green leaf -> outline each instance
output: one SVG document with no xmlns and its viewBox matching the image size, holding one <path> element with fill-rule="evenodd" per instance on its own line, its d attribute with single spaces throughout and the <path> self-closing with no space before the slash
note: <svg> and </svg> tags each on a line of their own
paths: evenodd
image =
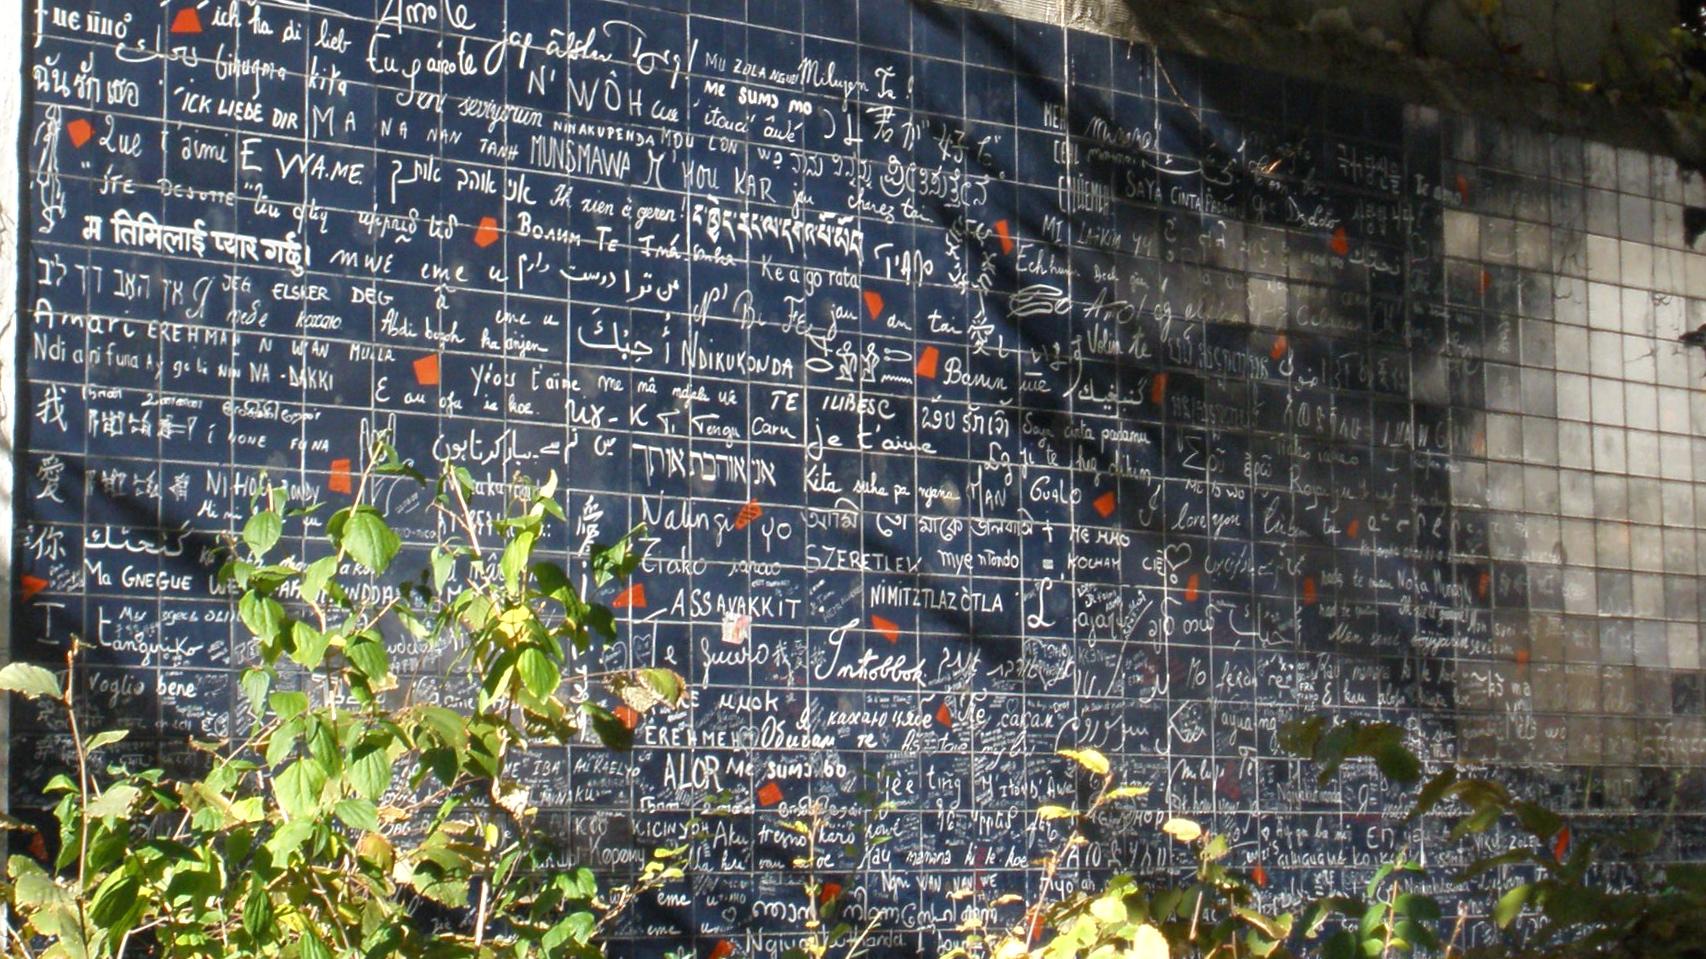
<svg viewBox="0 0 1706 959">
<path fill-rule="evenodd" d="M 1478 834 L 1484 832 L 1496 824 L 1504 812 L 1501 806 L 1490 804 L 1476 808 L 1474 812 L 1456 823 L 1448 833 L 1449 838 L 1455 841 L 1470 833 Z"/>
<path fill-rule="evenodd" d="M 660 698 L 672 708 L 679 705 L 685 688 L 682 677 L 672 670 L 659 668 L 643 668 L 636 671 L 637 676 Z"/>
<path fill-rule="evenodd" d="M 257 557 L 262 556 L 273 548 L 282 536 L 282 519 L 277 513 L 266 511 L 257 513 L 250 517 L 245 524 L 243 532 L 243 540 Z"/>
<path fill-rule="evenodd" d="M 526 571 L 538 534 L 530 529 L 519 533 L 507 543 L 500 559 L 499 567 L 504 579 L 507 590 L 512 595 L 519 595 L 522 574 Z"/>
<path fill-rule="evenodd" d="M 1525 883 L 1512 888 L 1500 897 L 1494 907 L 1492 917 L 1499 928 L 1508 927 L 1520 913 L 1525 905 L 1534 886 Z"/>
<path fill-rule="evenodd" d="M 347 825 L 359 831 L 376 831 L 380 828 L 377 809 L 374 803 L 366 799 L 347 798 L 335 803 L 334 814 Z"/>
<path fill-rule="evenodd" d="M 1086 748 L 1084 749 L 1062 749 L 1057 751 L 1059 755 L 1070 760 L 1094 775 L 1103 776 L 1108 775 L 1112 767 L 1106 756 L 1097 750 Z"/>
<path fill-rule="evenodd" d="M 1200 855 L 1200 859 L 1205 862 L 1218 861 L 1230 853 L 1230 842 L 1225 835 L 1214 834 L 1206 841 Z"/>
<path fill-rule="evenodd" d="M 1091 901 L 1089 909 L 1090 914 L 1103 923 L 1124 923 L 1127 919 L 1127 909 L 1122 899 L 1117 896 L 1102 895 Z"/>
<path fill-rule="evenodd" d="M 309 563 L 304 572 L 300 586 L 302 598 L 307 603 L 317 603 L 326 586 L 337 570 L 337 556 L 329 555 Z"/>
<path fill-rule="evenodd" d="M 628 576 L 643 562 L 643 556 L 633 551 L 631 543 L 634 539 L 645 535 L 645 526 L 636 527 L 611 546 L 594 546 L 590 562 L 596 585 L 602 586 L 614 579 Z"/>
<path fill-rule="evenodd" d="M 1665 877 L 1669 883 L 1687 891 L 1698 893 L 1706 892 L 1706 864 L 1691 863 L 1693 864 L 1675 864 L 1665 867 Z"/>
<path fill-rule="evenodd" d="M 1301 757 L 1313 757 L 1327 720 L 1322 716 L 1311 716 L 1304 719 L 1288 721 L 1279 727 L 1277 741 L 1280 747 L 1288 752 Z"/>
<path fill-rule="evenodd" d="M 1524 801 L 1516 804 L 1513 809 L 1521 826 L 1531 834 L 1543 840 L 1549 840 L 1560 832 L 1564 824 L 1562 817 L 1556 813 L 1534 802 Z"/>
<path fill-rule="evenodd" d="M 62 698 L 63 694 L 55 674 L 37 665 L 23 662 L 13 662 L 0 669 L 0 690 L 12 692 L 32 699 L 40 697 Z"/>
<path fill-rule="evenodd" d="M 346 774 L 348 782 L 358 795 L 370 800 L 377 801 L 389 786 L 392 774 L 390 757 L 384 747 L 369 743 L 356 748 Z"/>
<path fill-rule="evenodd" d="M 14 855 L 8 859 L 8 871 L 14 880 L 13 897 L 18 904 L 39 909 L 59 905 L 71 905 L 73 901 L 70 893 L 56 882 L 34 861 L 24 856 Z"/>
<path fill-rule="evenodd" d="M 300 959 L 332 959 L 332 953 L 328 946 L 313 932 L 306 932 L 300 940 Z"/>
<path fill-rule="evenodd" d="M 544 698 L 556 690 L 560 682 L 560 674 L 555 664 L 543 653 L 535 647 L 530 646 L 521 650 L 517 662 L 518 671 L 527 690 L 536 697 Z"/>
<path fill-rule="evenodd" d="M 1348 897 L 1336 896 L 1327 896 L 1315 901 L 1304 911 L 1302 925 L 1305 937 L 1312 939 L 1316 937 L 1329 918 L 1335 914 L 1354 915 L 1362 909 L 1361 903 Z"/>
<path fill-rule="evenodd" d="M 342 525 L 338 537 L 342 546 L 354 560 L 376 574 L 385 572 L 399 551 L 402 543 L 377 511 L 370 507 L 362 506 L 351 509 Z"/>
<path fill-rule="evenodd" d="M 123 921 L 128 913 L 140 910 L 141 904 L 136 900 L 141 884 L 140 878 L 126 871 L 115 871 L 107 876 L 96 889 L 90 903 L 90 917 L 96 926 L 104 928 L 111 934 L 122 935 L 128 924 Z"/>
<path fill-rule="evenodd" d="M 265 668 L 253 667 L 243 672 L 240 682 L 240 686 L 252 709 L 257 716 L 261 715 L 272 681 L 272 676 Z"/>
<path fill-rule="evenodd" d="M 346 648 L 345 655 L 353 666 L 366 678 L 372 680 L 382 679 L 389 675 L 388 656 L 382 643 L 363 636 L 355 638 Z"/>
<path fill-rule="evenodd" d="M 1545 899 L 1543 907 L 1547 918 L 1561 926 L 1570 926 L 1590 922 L 1595 919 L 1598 908 L 1604 900 L 1604 895 L 1597 890 L 1569 884 L 1561 884 L 1552 888 Z"/>
<path fill-rule="evenodd" d="M 1411 919 L 1402 919 L 1394 924 L 1395 937 L 1412 946 L 1418 946 L 1431 951 L 1438 947 L 1438 937 L 1429 927 Z"/>
<path fill-rule="evenodd" d="M 309 706 L 309 700 L 307 694 L 299 691 L 280 691 L 270 695 L 268 702 L 273 713 L 281 720 L 289 720 L 306 712 Z"/>
<path fill-rule="evenodd" d="M 608 642 L 615 640 L 617 634 L 616 623 L 613 611 L 608 607 L 601 604 L 587 606 L 583 614 L 583 621 L 587 628 Z M 584 645 L 577 645 L 584 651 Z"/>
<path fill-rule="evenodd" d="M 565 873 L 560 873 L 555 878 L 555 884 L 569 899 L 589 901 L 598 895 L 597 877 L 589 868 L 582 866 Z"/>
<path fill-rule="evenodd" d="M 1530 862 L 1535 860 L 1534 850 L 1519 847 L 1494 856 L 1476 859 L 1463 868 L 1457 875 L 1458 881 L 1465 881 L 1507 865 Z"/>
<path fill-rule="evenodd" d="M 1189 819 L 1175 817 L 1169 819 L 1161 825 L 1161 830 L 1176 840 L 1183 843 L 1192 843 L 1202 835 L 1203 829 L 1199 824 Z"/>
<path fill-rule="evenodd" d="M 318 809 L 321 791 L 326 781 L 324 772 L 315 764 L 307 760 L 299 759 L 286 768 L 273 782 L 273 791 L 280 806 L 289 818 L 303 818 Z"/>
<path fill-rule="evenodd" d="M 331 638 L 306 622 L 298 620 L 292 624 L 291 630 L 292 648 L 290 654 L 291 659 L 306 669 L 313 670 L 320 667 Z"/>
<path fill-rule="evenodd" d="M 1146 923 L 1139 926 L 1132 940 L 1132 947 L 1127 953 L 1127 959 L 1169 959 L 1170 947 L 1160 930 L 1152 925 Z"/>
<path fill-rule="evenodd" d="M 86 752 L 92 753 L 100 748 L 120 742 L 126 739 L 129 734 L 129 730 L 111 730 L 98 733 L 91 737 L 85 745 Z"/>
<path fill-rule="evenodd" d="M 287 618 L 286 612 L 281 604 L 275 599 L 255 591 L 244 592 L 239 600 L 238 609 L 240 618 L 252 634 L 264 641 L 270 641 L 279 633 Z"/>
<path fill-rule="evenodd" d="M 1365 886 L 1365 896 L 1374 897 L 1381 884 L 1393 873 L 1396 867 L 1395 863 L 1388 862 L 1380 865 L 1372 877 Z"/>
<path fill-rule="evenodd" d="M 266 766 L 277 766 L 294 752 L 303 729 L 303 721 L 298 718 L 283 722 L 269 737 L 265 754 Z"/>
<path fill-rule="evenodd" d="M 117 783 L 109 787 L 96 798 L 90 801 L 87 808 L 88 815 L 94 818 L 105 818 L 111 816 L 121 817 L 128 814 L 131 807 L 142 794 L 140 789 L 126 783 Z"/>
<path fill-rule="evenodd" d="M 607 710 L 593 703 L 581 703 L 581 710 L 590 720 L 595 733 L 606 747 L 618 751 L 626 751 L 632 748 L 633 740 L 633 732 L 620 720 Z"/>
<path fill-rule="evenodd" d="M 596 930 L 597 920 L 595 915 L 589 912 L 583 911 L 572 913 L 548 930 L 541 939 L 541 944 L 549 954 L 567 944 L 585 946 L 589 944 Z"/>
<path fill-rule="evenodd" d="M 1459 775 L 1455 767 L 1448 767 L 1441 772 L 1435 775 L 1419 792 L 1415 805 L 1406 817 L 1406 821 L 1412 821 L 1427 813 L 1446 797 L 1457 783 Z"/>
<path fill-rule="evenodd" d="M 267 935 L 273 926 L 274 912 L 271 901 L 265 886 L 259 877 L 255 876 L 251 880 L 242 911 L 243 929 L 252 937 L 260 939 Z"/>
<path fill-rule="evenodd" d="M 1378 747 L 1375 753 L 1376 764 L 1381 773 L 1394 782 L 1407 785 L 1415 782 L 1420 777 L 1420 763 L 1414 753 L 1399 742 L 1387 742 Z"/>
<path fill-rule="evenodd" d="M 1393 904 L 1397 912 L 1417 920 L 1426 921 L 1437 921 L 1442 915 L 1441 907 L 1433 897 L 1415 893 L 1399 895 Z"/>
<path fill-rule="evenodd" d="M 457 559 L 455 553 L 441 547 L 435 547 L 431 556 L 430 563 L 433 588 L 435 592 L 443 592 L 447 583 L 454 571 Z"/>
</svg>

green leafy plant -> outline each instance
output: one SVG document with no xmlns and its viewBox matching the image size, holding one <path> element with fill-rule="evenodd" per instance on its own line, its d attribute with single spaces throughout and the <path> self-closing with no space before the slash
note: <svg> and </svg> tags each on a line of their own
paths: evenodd
<svg viewBox="0 0 1706 959">
<path fill-rule="evenodd" d="M 686 691 L 681 677 L 665 669 L 589 670 L 597 648 L 617 635 L 614 614 L 574 585 L 565 569 L 537 552 L 547 523 L 563 521 L 554 476 L 540 485 L 517 483 L 510 509 L 491 522 L 472 506 L 477 488 L 467 469 L 451 464 L 430 484 L 382 440 L 374 445 L 350 502 L 324 523 L 325 552 L 311 561 L 274 556 L 290 527 L 307 528 L 320 506 L 289 506 L 283 488 L 263 488 L 221 574 L 237 595 L 238 616 L 257 642 L 259 658 L 241 674 L 240 688 L 254 719 L 244 735 L 219 742 L 191 742 L 203 762 L 194 775 L 99 762 L 124 730 L 84 734 L 77 646 L 68 653 L 64 675 L 18 662 L 0 669 L 0 689 L 59 707 L 77 762 L 47 785 L 59 834 L 56 857 L 10 856 L 4 893 L 15 928 L 4 938 L 10 956 L 68 959 L 130 955 L 328 959 L 333 956 L 554 957 L 595 955 L 597 936 L 636 898 L 682 875 L 683 849 L 658 849 L 627 885 L 604 891 L 587 868 L 553 868 L 553 841 L 542 833 L 515 759 L 542 748 L 627 747 L 642 712 L 679 705 Z M 419 576 L 390 587 L 403 542 L 374 502 L 380 478 L 426 485 L 443 530 Z M 444 691 L 466 690 L 467 705 L 456 709 L 410 693 L 392 669 L 387 638 L 408 639 L 448 660 Z M 596 586 L 630 574 L 640 561 L 633 534 L 587 558 Z"/>
<path fill-rule="evenodd" d="M 1148 787 L 1120 785 L 1108 757 L 1093 748 L 1062 749 L 1058 754 L 1069 761 L 1094 784 L 1090 800 L 1082 809 L 1066 804 L 1043 804 L 1037 811 L 1039 821 L 1063 826 L 1058 844 L 1035 862 L 1042 872 L 1038 893 L 1032 900 L 1010 893 L 983 904 L 978 901 L 982 892 L 974 887 L 957 891 L 954 898 L 972 901 L 954 933 L 957 939 L 943 954 L 943 959 L 1061 959 L 1102 949 L 1128 951 L 1140 959 L 1165 956 L 1165 951 L 1154 952 L 1159 933 L 1143 914 L 1130 915 L 1122 904 L 1128 877 L 1116 877 L 1099 896 L 1059 893 L 1060 873 L 1078 849 L 1088 843 L 1084 828 L 1103 810 L 1116 801 L 1147 796 Z M 1013 919 L 1003 922 L 999 917 L 1011 907 L 1022 907 Z"/>
<path fill-rule="evenodd" d="M 880 924 L 875 919 L 856 924 L 843 917 L 848 900 L 843 884 L 825 877 L 829 865 L 836 859 L 834 847 L 823 840 L 830 823 L 829 805 L 822 797 L 804 801 L 800 817 L 779 820 L 781 828 L 802 838 L 804 849 L 790 864 L 805 876 L 801 888 L 808 907 L 799 944 L 783 952 L 784 959 L 824 959 L 832 954 L 844 959 L 855 959 L 869 951 L 869 940 Z M 856 840 L 841 846 L 840 855 L 856 864 L 865 849 L 888 842 L 893 837 L 873 831 L 872 824 L 894 808 L 893 804 L 866 790 L 860 796 L 865 813 L 858 821 Z"/>
<path fill-rule="evenodd" d="M 1415 828 L 1429 813 L 1445 816 L 1450 823 L 1445 839 L 1458 844 L 1502 829 L 1501 850 L 1473 857 L 1451 877 L 1466 898 L 1483 902 L 1491 922 L 1504 933 L 1495 945 L 1470 949 L 1457 945 L 1467 919 L 1460 912 L 1448 941 L 1440 940 L 1441 907 L 1435 898 L 1404 889 L 1427 878 L 1430 872 L 1404 849 L 1378 871 L 1365 890 L 1367 902 L 1333 896 L 1316 903 L 1307 926 L 1314 931 L 1334 912 L 1355 921 L 1326 938 L 1322 955 L 1328 959 L 1409 953 L 1455 957 L 1698 957 L 1706 931 L 1706 870 L 1696 865 L 1652 862 L 1659 835 L 1648 829 L 1604 829 L 1592 834 L 1576 834 L 1563 816 L 1537 802 L 1520 797 L 1499 781 L 1447 765 L 1419 788 L 1404 822 Z M 1313 716 L 1282 728 L 1281 744 L 1320 763 L 1323 782 L 1350 758 L 1372 758 L 1388 778 L 1406 787 L 1419 781 L 1421 764 L 1404 745 L 1402 729 L 1387 723 L 1337 722 Z"/>
</svg>

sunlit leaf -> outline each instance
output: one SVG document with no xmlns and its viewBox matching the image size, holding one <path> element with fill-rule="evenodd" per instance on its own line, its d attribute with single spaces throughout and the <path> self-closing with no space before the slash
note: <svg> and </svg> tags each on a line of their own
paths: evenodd
<svg viewBox="0 0 1706 959">
<path fill-rule="evenodd" d="M 303 600 L 309 603 L 317 603 L 325 589 L 328 582 L 336 572 L 337 564 L 337 556 L 329 555 L 308 564 L 301 580 L 300 588 Z"/>
<path fill-rule="evenodd" d="M 1197 823 L 1189 819 L 1175 817 L 1167 820 L 1161 827 L 1162 831 L 1176 840 L 1183 843 L 1190 843 L 1196 841 L 1203 833 L 1202 827 Z"/>
<path fill-rule="evenodd" d="M 1169 945 L 1160 930 L 1151 924 L 1146 923 L 1139 926 L 1132 939 L 1132 946 L 1127 955 L 1129 959 L 1169 959 L 1170 953 Z"/>
<path fill-rule="evenodd" d="M 1501 928 L 1508 927 L 1521 912 L 1528 900 L 1533 888 L 1531 884 L 1524 883 L 1512 888 L 1499 897 L 1493 909 L 1492 916 L 1496 924 Z"/>
<path fill-rule="evenodd" d="M 280 807 L 291 818 L 299 818 L 307 816 L 318 808 L 321 791 L 325 783 L 325 774 L 314 763 L 300 758 L 289 766 L 273 780 L 273 790 Z"/>
<path fill-rule="evenodd" d="M 527 647 L 520 651 L 517 661 L 517 669 L 527 690 L 536 697 L 543 698 L 555 691 L 560 683 L 560 674 L 556 665 L 543 653 L 535 647 Z"/>
<path fill-rule="evenodd" d="M 384 573 L 401 548 L 400 539 L 375 509 L 363 506 L 349 511 L 337 534 L 343 547 L 353 559 L 374 573 Z"/>
<path fill-rule="evenodd" d="M 264 555 L 276 545 L 282 534 L 282 519 L 276 512 L 264 511 L 252 515 L 245 523 L 242 535 L 245 543 L 257 556 Z"/>
<path fill-rule="evenodd" d="M 1060 749 L 1058 754 L 1072 761 L 1092 774 L 1105 777 L 1111 770 L 1111 765 L 1106 756 L 1097 750 L 1088 748 L 1082 749 Z"/>
<path fill-rule="evenodd" d="M 129 730 L 111 730 L 98 733 L 91 737 L 85 744 L 86 751 L 92 753 L 100 748 L 120 742 L 127 738 L 129 734 Z"/>
<path fill-rule="evenodd" d="M 117 783 L 109 787 L 87 805 L 87 812 L 91 818 L 120 817 L 128 814 L 132 806 L 142 796 L 141 789 L 126 783 Z"/>
</svg>

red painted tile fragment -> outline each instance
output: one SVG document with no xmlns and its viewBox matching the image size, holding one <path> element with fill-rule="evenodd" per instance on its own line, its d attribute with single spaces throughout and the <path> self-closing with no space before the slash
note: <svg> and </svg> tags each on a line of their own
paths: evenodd
<svg viewBox="0 0 1706 959">
<path fill-rule="evenodd" d="M 871 619 L 871 626 L 891 643 L 898 643 L 900 628 L 898 624 L 884 617 L 872 614 Z"/>
<path fill-rule="evenodd" d="M 1282 359 L 1288 351 L 1289 347 L 1287 335 L 1281 334 L 1275 340 L 1270 349 L 1270 358 L 1276 362 Z"/>
<path fill-rule="evenodd" d="M 781 802 L 784 797 L 781 787 L 776 782 L 769 782 L 759 788 L 756 795 L 758 803 L 762 806 L 773 806 Z"/>
<path fill-rule="evenodd" d="M 843 890 L 842 884 L 831 881 L 826 881 L 822 886 L 820 900 L 824 904 L 828 904 L 833 902 L 839 897 Z"/>
<path fill-rule="evenodd" d="M 49 856 L 44 835 L 39 831 L 33 831 L 27 849 L 30 855 L 41 862 L 48 862 Z"/>
<path fill-rule="evenodd" d="M 935 721 L 945 727 L 952 727 L 954 722 L 952 713 L 947 702 L 943 701 L 934 714 Z"/>
<path fill-rule="evenodd" d="M 874 320 L 878 318 L 883 311 L 886 302 L 880 293 L 867 289 L 863 294 L 863 301 L 870 318 Z"/>
<path fill-rule="evenodd" d="M 1159 404 L 1164 401 L 1168 379 L 1168 374 L 1164 372 L 1155 375 L 1151 382 L 1150 398 L 1152 403 Z"/>
<path fill-rule="evenodd" d="M 1216 782 L 1216 789 L 1227 798 L 1235 802 L 1242 800 L 1242 788 L 1236 775 L 1237 761 L 1229 761 Z"/>
<path fill-rule="evenodd" d="M 642 609 L 647 608 L 647 600 L 643 584 L 635 583 L 620 593 L 612 602 L 612 609 L 621 609 L 625 608 Z"/>
<path fill-rule="evenodd" d="M 1185 598 L 1187 602 L 1195 602 L 1199 598 L 1200 592 L 1200 574 L 1193 573 L 1188 577 L 1185 592 Z"/>
<path fill-rule="evenodd" d="M 1360 520 L 1353 518 L 1347 526 L 1345 532 L 1348 538 L 1354 540 L 1358 538 L 1360 530 Z"/>
<path fill-rule="evenodd" d="M 1333 252 L 1341 256 L 1347 256 L 1350 250 L 1350 245 L 1348 235 L 1344 227 L 1338 227 L 1332 235 L 1330 246 Z"/>
<path fill-rule="evenodd" d="M 88 119 L 78 118 L 65 123 L 65 130 L 74 148 L 81 148 L 92 137 L 94 130 Z"/>
<path fill-rule="evenodd" d="M 998 221 L 993 225 L 1004 253 L 1010 255 L 1014 250 L 1014 242 L 1010 230 L 1009 224 L 1006 218 Z"/>
<path fill-rule="evenodd" d="M 351 459 L 337 459 L 330 462 L 330 475 L 327 482 L 327 488 L 331 491 L 350 495 L 353 491 L 351 477 Z"/>
<path fill-rule="evenodd" d="M 1571 829 L 1566 825 L 1560 829 L 1553 846 L 1554 855 L 1556 860 L 1561 861 L 1567 856 L 1571 843 Z"/>
<path fill-rule="evenodd" d="M 1531 654 L 1528 649 L 1518 649 L 1514 654 L 1514 661 L 1519 665 L 1526 665 L 1530 662 Z"/>
<path fill-rule="evenodd" d="M 170 33 L 175 34 L 200 34 L 203 29 L 201 21 L 197 12 L 193 7 L 184 7 L 175 15 L 170 27 Z"/>
<path fill-rule="evenodd" d="M 1314 605 L 1318 599 L 1318 590 L 1315 582 L 1312 577 L 1307 577 L 1303 580 L 1302 587 L 1302 600 L 1305 605 Z"/>
<path fill-rule="evenodd" d="M 752 499 L 744 505 L 737 515 L 734 522 L 734 529 L 738 531 L 743 530 L 762 515 L 763 511 L 761 506 L 756 499 Z"/>
<path fill-rule="evenodd" d="M 708 959 L 727 959 L 735 953 L 735 945 L 729 940 L 723 939 L 716 942 L 712 948 L 710 953 Z"/>
<path fill-rule="evenodd" d="M 1117 507 L 1117 498 L 1115 492 L 1109 491 L 1099 496 L 1092 504 L 1097 513 L 1104 519 L 1111 517 Z"/>
<path fill-rule="evenodd" d="M 636 710 L 626 705 L 619 705 L 612 711 L 614 716 L 629 730 L 635 729 L 640 722 L 640 715 Z"/>
<path fill-rule="evenodd" d="M 481 219 L 475 231 L 473 241 L 477 247 L 484 248 L 491 246 L 501 238 L 497 220 L 489 215 Z"/>
<path fill-rule="evenodd" d="M 25 574 L 20 581 L 22 599 L 27 602 L 43 591 L 50 585 L 48 581 L 39 577 Z"/>
<path fill-rule="evenodd" d="M 1258 863 L 1253 868 L 1251 874 L 1252 881 L 1259 887 L 1265 887 L 1268 882 L 1268 876 L 1264 867 Z"/>
<path fill-rule="evenodd" d="M 916 375 L 921 378 L 935 379 L 937 375 L 940 353 L 939 349 L 934 346 L 928 346 L 922 351 L 915 368 Z"/>
<path fill-rule="evenodd" d="M 413 361 L 413 371 L 419 385 L 424 386 L 436 386 L 440 384 L 440 361 L 437 354 L 429 354 Z"/>
<path fill-rule="evenodd" d="M 1466 204 L 1469 202 L 1470 186 L 1469 182 L 1463 174 L 1456 175 L 1456 188 L 1462 202 Z"/>
<path fill-rule="evenodd" d="M 1487 270 L 1482 270 L 1479 279 L 1479 288 L 1481 293 L 1485 294 L 1491 287 L 1493 283 L 1492 275 Z"/>
</svg>

